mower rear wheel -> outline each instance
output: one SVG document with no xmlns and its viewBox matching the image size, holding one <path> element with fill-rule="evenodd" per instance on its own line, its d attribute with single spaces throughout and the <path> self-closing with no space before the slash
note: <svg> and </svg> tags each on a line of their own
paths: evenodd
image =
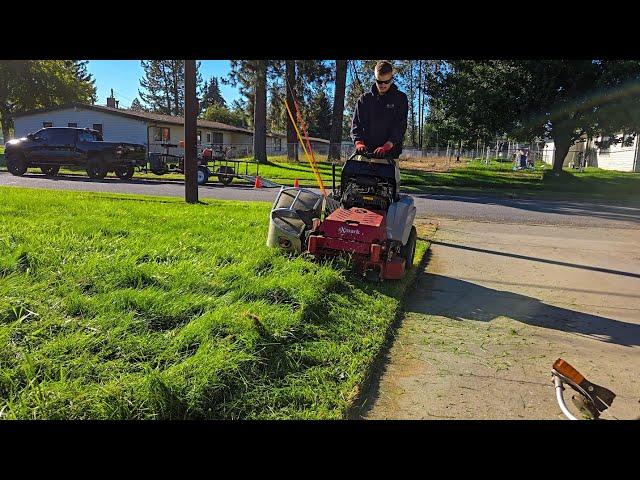
<svg viewBox="0 0 640 480">
<path fill-rule="evenodd" d="M 410 234 L 406 244 L 401 248 L 401 255 L 405 260 L 405 270 L 408 270 L 413 264 L 417 239 L 417 231 L 415 227 L 416 226 L 412 226 Z"/>
</svg>

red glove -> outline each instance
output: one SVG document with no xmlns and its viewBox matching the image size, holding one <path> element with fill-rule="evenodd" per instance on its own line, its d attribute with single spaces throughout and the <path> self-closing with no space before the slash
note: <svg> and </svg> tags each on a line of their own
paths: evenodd
<svg viewBox="0 0 640 480">
<path fill-rule="evenodd" d="M 356 141 L 355 143 L 356 153 L 366 153 L 367 149 L 366 145 L 361 141 Z"/>
<path fill-rule="evenodd" d="M 393 147 L 393 145 L 391 142 L 387 141 L 383 146 L 377 148 L 374 152 L 375 155 L 383 156 L 387 154 Z"/>
</svg>

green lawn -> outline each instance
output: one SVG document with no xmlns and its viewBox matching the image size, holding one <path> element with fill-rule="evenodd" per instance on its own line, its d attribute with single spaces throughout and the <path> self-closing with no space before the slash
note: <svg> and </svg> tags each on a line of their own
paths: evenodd
<svg viewBox="0 0 640 480">
<path fill-rule="evenodd" d="M 178 199 L 123 195 L 38 190 L 0 187 L 0 396 L 0 418 L 15 419 L 204 419 L 343 418 L 351 407 L 401 305 L 402 294 L 415 276 L 415 268 L 403 281 L 368 285 L 350 274 L 344 261 L 320 264 L 303 257 L 290 257 L 266 247 L 269 203 L 206 200 L 190 206 Z M 420 241 L 415 261 L 419 262 L 428 245 Z"/>
</svg>

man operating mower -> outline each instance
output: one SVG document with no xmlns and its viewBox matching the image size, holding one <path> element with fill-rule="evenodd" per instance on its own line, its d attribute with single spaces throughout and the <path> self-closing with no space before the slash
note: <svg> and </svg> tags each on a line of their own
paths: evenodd
<svg viewBox="0 0 640 480">
<path fill-rule="evenodd" d="M 387 61 L 378 61 L 374 70 L 375 82 L 371 87 L 370 91 L 362 94 L 358 100 L 352 119 L 351 135 L 357 153 L 397 159 L 402 151 L 402 145 L 407 126 L 408 106 L 408 100 L 406 94 L 398 89 L 393 82 L 394 69 L 392 64 Z"/>
</svg>

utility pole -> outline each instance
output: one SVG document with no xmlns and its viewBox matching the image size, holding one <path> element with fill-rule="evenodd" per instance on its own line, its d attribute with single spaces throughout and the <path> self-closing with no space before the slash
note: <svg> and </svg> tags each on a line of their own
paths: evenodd
<svg viewBox="0 0 640 480">
<path fill-rule="evenodd" d="M 196 60 L 185 60 L 185 90 L 184 94 L 185 98 L 184 124 L 185 142 L 184 172 L 185 174 L 185 201 L 188 203 L 198 203 L 197 164 L 197 125 L 198 103 L 196 95 Z"/>
</svg>

